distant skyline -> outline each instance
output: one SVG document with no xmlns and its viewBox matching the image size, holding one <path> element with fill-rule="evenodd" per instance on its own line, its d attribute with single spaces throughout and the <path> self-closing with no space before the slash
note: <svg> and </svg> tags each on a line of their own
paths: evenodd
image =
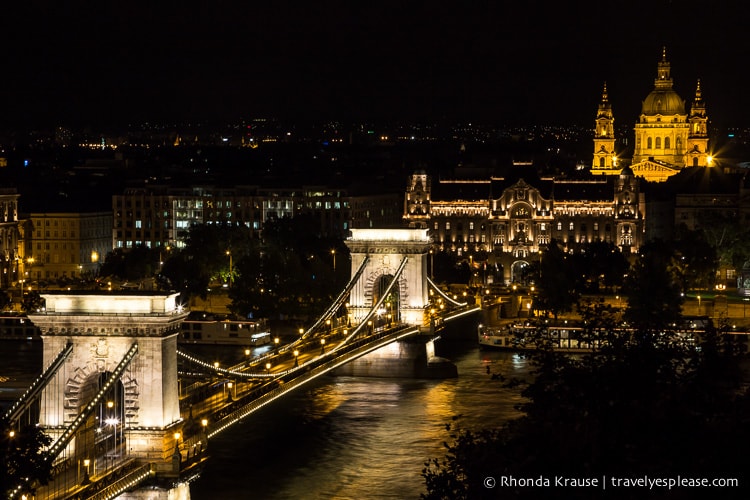
<svg viewBox="0 0 750 500">
<path fill-rule="evenodd" d="M 430 120 L 477 121 L 507 124 L 543 123 L 592 125 L 605 80 L 617 126 L 634 124 L 642 101 L 651 90 L 662 48 L 666 47 L 677 92 L 690 104 L 699 77 L 710 120 L 718 126 L 750 125 L 750 94 L 743 80 L 750 49 L 741 21 L 741 3 L 716 1 L 698 10 L 676 0 L 612 2 L 593 7 L 576 3 L 534 1 L 516 2 L 397 2 L 386 0 L 370 5 L 344 1 L 296 2 L 291 0 L 261 3 L 227 0 L 206 3 L 197 9 L 173 2 L 55 2 L 43 0 L 20 3 L 0 21 L 3 52 L 0 85 L 0 124 L 4 128 L 32 126 L 116 126 L 147 121 L 198 121 L 229 122 L 261 115 L 291 120 Z"/>
</svg>

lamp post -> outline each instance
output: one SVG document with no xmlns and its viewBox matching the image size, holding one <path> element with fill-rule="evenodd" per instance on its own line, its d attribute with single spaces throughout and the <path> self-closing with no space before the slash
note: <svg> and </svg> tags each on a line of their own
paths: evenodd
<svg viewBox="0 0 750 500">
<path fill-rule="evenodd" d="M 174 432 L 175 445 L 174 452 L 172 458 L 174 470 L 175 468 L 178 473 L 180 469 L 181 458 L 181 454 L 179 448 L 179 440 L 181 436 L 180 432 Z"/>
<path fill-rule="evenodd" d="M 320 340 L 321 346 L 321 351 L 320 353 L 321 355 L 325 353 L 325 338 L 323 338 Z"/>
<path fill-rule="evenodd" d="M 433 256 L 434 254 L 432 249 L 429 250 L 430 260 L 430 279 L 434 279 L 434 261 Z"/>
<path fill-rule="evenodd" d="M 299 351 L 294 349 L 293 354 L 295 358 L 294 367 L 298 367 L 298 361 Z"/>
<path fill-rule="evenodd" d="M 698 304 L 698 308 L 697 315 L 700 315 L 701 307 L 701 296 L 699 295 L 697 295 Z"/>
<path fill-rule="evenodd" d="M 270 374 L 270 370 L 272 365 L 271 364 L 270 362 L 267 362 L 265 366 L 266 369 L 268 374 Z"/>
<path fill-rule="evenodd" d="M 225 255 L 228 255 L 229 259 L 229 286 L 231 289 L 233 282 L 233 263 L 231 250 L 227 250 Z"/>
<path fill-rule="evenodd" d="M 336 267 L 336 254 L 335 249 L 332 249 L 331 252 L 333 260 L 333 269 L 335 275 Z"/>
<path fill-rule="evenodd" d="M 81 480 L 81 485 L 85 485 L 90 484 L 89 468 L 90 464 L 90 459 L 86 458 L 83 460 L 84 472 L 84 476 L 82 482 Z"/>
<path fill-rule="evenodd" d="M 109 426 L 111 430 L 113 441 L 112 451 L 110 455 L 112 465 L 114 468 L 115 454 L 117 445 L 116 436 L 117 427 L 119 423 L 119 419 L 113 416 L 114 402 L 110 400 L 107 403 L 108 413 L 108 417 L 105 421 L 105 424 Z"/>
</svg>

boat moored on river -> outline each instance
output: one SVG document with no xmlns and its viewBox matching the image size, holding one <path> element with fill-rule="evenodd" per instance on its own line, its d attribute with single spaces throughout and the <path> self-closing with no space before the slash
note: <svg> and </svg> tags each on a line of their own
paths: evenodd
<svg viewBox="0 0 750 500">
<path fill-rule="evenodd" d="M 543 346 L 547 346 L 556 352 L 582 353 L 593 352 L 597 346 L 592 342 L 581 339 L 583 328 L 573 326 L 545 326 L 541 327 L 519 324 L 512 324 L 495 327 L 490 327 L 480 324 L 478 328 L 478 340 L 480 348 L 502 349 L 520 351 L 536 350 Z"/>
</svg>

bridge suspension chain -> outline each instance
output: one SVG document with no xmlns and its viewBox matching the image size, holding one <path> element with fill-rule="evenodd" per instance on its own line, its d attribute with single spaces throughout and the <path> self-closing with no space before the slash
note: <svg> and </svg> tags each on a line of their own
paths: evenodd
<svg viewBox="0 0 750 500">
<path fill-rule="evenodd" d="M 73 343 L 68 342 L 55 358 L 19 399 L 8 410 L 5 415 L 5 419 L 10 422 L 14 421 L 26 410 L 30 407 L 35 399 L 47 385 L 63 363 L 73 350 Z"/>
<path fill-rule="evenodd" d="M 370 259 L 370 255 L 367 255 L 360 266 L 357 271 L 347 285 L 332 304 L 325 312 L 308 330 L 304 332 L 300 339 L 304 339 L 308 335 L 313 332 L 336 312 L 344 302 L 356 283 L 358 282 Z"/>
<path fill-rule="evenodd" d="M 453 299 L 444 292 L 428 277 L 427 278 L 428 283 L 438 294 L 438 295 L 455 306 L 464 306 L 468 304 L 465 302 L 459 302 Z"/>
<path fill-rule="evenodd" d="M 359 324 L 337 347 L 330 351 L 331 352 L 338 351 L 352 339 L 356 337 L 362 329 L 382 305 L 386 298 L 390 293 L 400 277 L 404 270 L 408 261 L 408 257 L 405 256 L 402 261 L 387 288 L 382 292 L 380 297 L 377 302 Z"/>
<path fill-rule="evenodd" d="M 97 405 L 109 390 L 112 385 L 117 381 L 138 351 L 138 344 L 134 343 L 114 370 L 92 400 L 78 415 L 65 430 L 54 444 L 50 447 L 50 457 L 53 461 L 70 441 L 73 437 L 76 431 L 95 410 Z"/>
</svg>

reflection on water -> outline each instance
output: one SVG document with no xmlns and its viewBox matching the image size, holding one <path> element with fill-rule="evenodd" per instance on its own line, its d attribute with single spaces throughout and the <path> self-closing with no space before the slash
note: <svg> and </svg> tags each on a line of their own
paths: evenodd
<svg viewBox="0 0 750 500">
<path fill-rule="evenodd" d="M 480 351 L 475 343 L 442 343 L 437 354 L 454 361 L 458 367 L 459 378 L 443 380 L 385 379 L 344 377 L 319 379 L 267 407 L 211 440 L 209 460 L 201 477 L 190 485 L 192 500 L 223 498 L 262 499 L 395 499 L 418 498 L 425 487 L 420 473 L 427 459 L 444 456 L 443 442 L 449 439 L 445 426 L 455 415 L 462 415 L 458 423 L 465 428 L 493 427 L 517 415 L 514 406 L 522 401 L 516 390 L 506 389 L 491 374 L 520 377 L 528 376 L 528 362 L 517 354 L 495 351 Z M 16 384 L 25 388 L 41 370 L 41 343 L 9 342 L 0 344 L 0 374 L 11 379 L 0 387 Z M 245 353 L 233 352 L 219 362 L 230 364 L 242 358 Z M 207 351 L 200 353 L 212 360 L 215 352 Z"/>
<path fill-rule="evenodd" d="M 444 456 L 443 442 L 449 438 L 445 426 L 458 414 L 460 425 L 465 428 L 493 427 L 518 414 L 513 407 L 522 401 L 517 390 L 503 388 L 501 382 L 492 379 L 491 374 L 501 374 L 507 377 L 524 377 L 529 373 L 526 359 L 508 352 L 479 351 L 475 343 L 445 345 L 440 355 L 454 360 L 458 367 L 459 378 L 443 380 L 383 379 L 343 377 L 322 379 L 263 409 L 244 423 L 221 434 L 210 442 L 211 457 L 201 478 L 191 485 L 192 500 L 215 498 L 297 499 L 302 498 L 418 498 L 424 487 L 421 471 L 427 458 Z"/>
</svg>

